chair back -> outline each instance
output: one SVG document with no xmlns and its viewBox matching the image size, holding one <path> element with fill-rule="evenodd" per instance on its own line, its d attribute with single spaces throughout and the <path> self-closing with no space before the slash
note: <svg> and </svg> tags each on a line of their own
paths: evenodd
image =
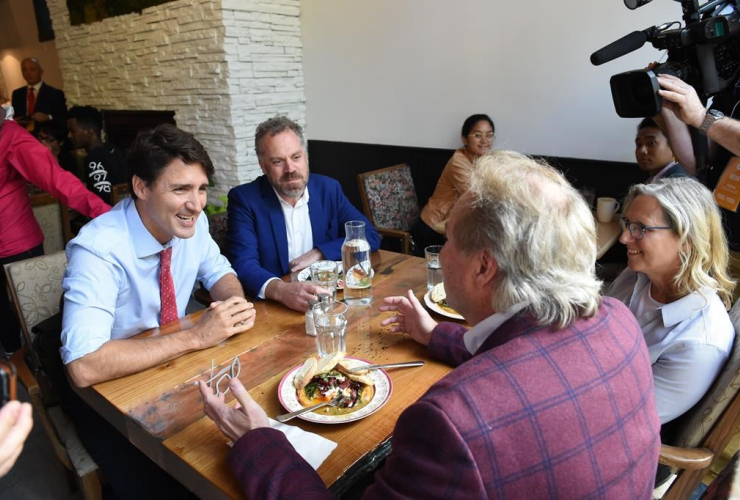
<svg viewBox="0 0 740 500">
<path fill-rule="evenodd" d="M 131 196 L 128 183 L 123 183 L 119 184 L 112 185 L 111 198 L 113 206 L 123 199 L 130 198 Z"/>
<path fill-rule="evenodd" d="M 420 211 L 410 167 L 405 164 L 401 164 L 357 175 L 365 214 L 375 227 L 410 231 L 418 219 Z"/>
<path fill-rule="evenodd" d="M 228 246 L 227 241 L 228 211 L 222 211 L 224 212 L 215 213 L 209 216 L 208 215 L 209 231 L 212 238 L 217 244 L 223 255 L 227 255 Z"/>
<path fill-rule="evenodd" d="M 740 302 L 736 302 L 728 313 L 735 329 L 735 340 L 729 358 L 709 390 L 699 402 L 687 412 L 675 420 L 669 423 L 670 430 L 665 444 L 688 448 L 698 447 L 735 397 L 740 389 Z"/>
<path fill-rule="evenodd" d="M 72 237 L 67 206 L 60 205 L 59 201 L 47 193 L 39 193 L 31 196 L 32 210 L 44 236 L 44 253 L 50 254 L 64 249 L 67 242 Z"/>
<path fill-rule="evenodd" d="M 42 321 L 59 312 L 60 299 L 62 294 L 62 280 L 67 264 L 66 254 L 63 250 L 49 255 L 45 255 L 11 263 L 4 266 L 7 279 L 12 298 L 20 315 L 19 322 L 28 346 L 33 346 L 33 337 L 32 328 Z"/>
</svg>

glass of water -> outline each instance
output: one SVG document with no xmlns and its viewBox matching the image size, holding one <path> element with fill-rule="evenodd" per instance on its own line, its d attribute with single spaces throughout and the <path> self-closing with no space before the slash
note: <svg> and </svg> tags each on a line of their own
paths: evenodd
<svg viewBox="0 0 740 500">
<path fill-rule="evenodd" d="M 336 301 L 338 277 L 339 272 L 337 262 L 328 260 L 321 260 L 310 265 L 311 282 L 327 290 L 334 301 Z"/>
<path fill-rule="evenodd" d="M 439 256 L 442 249 L 442 245 L 433 245 L 425 248 L 427 285 L 427 289 L 430 290 L 436 285 L 443 282 L 443 276 Z"/>
<path fill-rule="evenodd" d="M 320 356 L 335 352 L 341 351 L 346 352 L 346 340 L 347 316 L 348 306 L 342 302 L 318 303 L 313 307 L 313 311 L 316 334 L 317 349 Z"/>
</svg>

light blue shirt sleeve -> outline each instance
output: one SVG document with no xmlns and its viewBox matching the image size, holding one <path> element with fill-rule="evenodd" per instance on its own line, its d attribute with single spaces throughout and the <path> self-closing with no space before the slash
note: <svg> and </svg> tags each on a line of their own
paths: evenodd
<svg viewBox="0 0 740 500">
<path fill-rule="evenodd" d="M 696 404 L 709 389 L 727 359 L 727 354 L 713 345 L 703 344 L 686 344 L 674 346 L 665 352 L 661 356 L 652 366 L 655 388 L 656 402 L 661 424 L 668 422 L 683 414 Z"/>
<path fill-rule="evenodd" d="M 62 346 L 60 351 L 63 362 L 67 364 L 98 349 L 111 338 L 111 331 L 114 322 L 118 292 L 125 284 L 125 273 L 116 265 L 101 258 L 82 246 L 72 244 L 68 251 L 68 264 L 63 282 L 64 301 L 63 327 L 61 336 Z"/>
</svg>

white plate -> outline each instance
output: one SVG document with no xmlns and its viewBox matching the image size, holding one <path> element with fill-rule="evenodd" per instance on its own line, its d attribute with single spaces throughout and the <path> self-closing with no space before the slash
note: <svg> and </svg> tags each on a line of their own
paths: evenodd
<svg viewBox="0 0 740 500">
<path fill-rule="evenodd" d="M 311 422 L 329 424 L 335 424 L 351 422 L 364 418 L 381 408 L 390 398 L 392 391 L 392 382 L 386 371 L 381 369 L 368 371 L 373 376 L 375 390 L 373 398 L 367 405 L 356 411 L 342 415 L 329 415 L 312 412 L 305 413 L 297 417 Z M 284 376 L 279 385 L 278 396 L 283 407 L 290 412 L 304 408 L 298 401 L 296 391 L 293 381 L 296 371 L 304 365 L 302 364 L 293 368 Z M 349 357 L 346 359 L 357 359 L 365 364 L 373 364 L 364 360 Z"/>
<path fill-rule="evenodd" d="M 431 310 L 439 314 L 453 319 L 464 320 L 462 316 L 458 314 L 453 314 L 441 308 L 435 303 L 431 299 L 431 289 L 424 295 L 424 300 L 427 307 Z"/>
<path fill-rule="evenodd" d="M 301 282 L 311 280 L 310 266 L 300 271 L 297 276 L 297 280 Z M 339 272 L 339 277 L 337 287 L 337 289 L 342 290 L 344 287 L 344 280 L 343 265 L 341 261 L 336 261 L 338 266 Z"/>
</svg>

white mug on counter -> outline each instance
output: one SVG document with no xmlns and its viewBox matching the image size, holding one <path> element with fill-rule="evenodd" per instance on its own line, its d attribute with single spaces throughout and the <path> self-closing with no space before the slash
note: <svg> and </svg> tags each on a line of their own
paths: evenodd
<svg viewBox="0 0 740 500">
<path fill-rule="evenodd" d="M 618 211 L 621 205 L 615 198 L 607 197 L 599 197 L 597 200 L 597 218 L 599 222 L 606 223 L 610 222 L 613 218 L 614 214 Z"/>
</svg>

